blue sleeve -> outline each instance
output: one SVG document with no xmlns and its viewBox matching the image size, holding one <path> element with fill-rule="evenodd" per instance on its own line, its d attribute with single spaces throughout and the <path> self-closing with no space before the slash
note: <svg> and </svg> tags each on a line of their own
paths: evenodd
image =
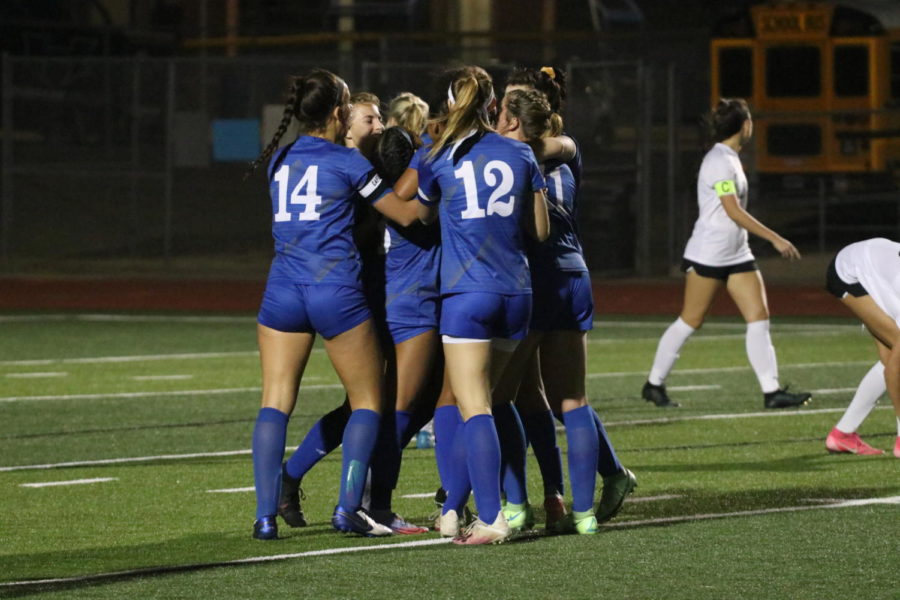
<svg viewBox="0 0 900 600">
<path fill-rule="evenodd" d="M 419 163 L 418 172 L 418 197 L 420 202 L 427 206 L 432 206 L 440 201 L 440 188 L 433 172 L 433 162 L 426 160 Z"/>
<path fill-rule="evenodd" d="M 423 146 L 417 149 L 410 161 L 407 168 L 418 170 L 422 159 L 427 152 L 427 147 L 423 145 Z"/>
<path fill-rule="evenodd" d="M 372 204 L 376 202 L 391 191 L 389 184 L 379 176 L 370 162 L 357 151 L 349 152 L 345 168 L 345 172 L 352 188 L 360 197 Z"/>
</svg>

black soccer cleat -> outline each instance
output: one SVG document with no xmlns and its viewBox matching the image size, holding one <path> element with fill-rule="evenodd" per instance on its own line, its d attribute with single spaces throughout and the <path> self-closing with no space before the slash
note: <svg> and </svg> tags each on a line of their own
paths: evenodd
<svg viewBox="0 0 900 600">
<path fill-rule="evenodd" d="M 665 385 L 654 385 L 647 381 L 643 386 L 641 394 L 646 401 L 651 402 L 658 407 L 676 408 L 680 406 L 680 404 L 671 400 L 668 396 L 666 390 Z"/>
<path fill-rule="evenodd" d="M 281 490 L 278 503 L 277 514 L 282 517 L 286 524 L 292 528 L 305 527 L 307 523 L 300 504 L 300 497 L 302 492 L 299 486 L 300 480 L 290 477 L 287 473 L 284 464 L 282 470 L 282 475 Z"/>
<path fill-rule="evenodd" d="M 796 407 L 804 405 L 810 401 L 811 397 L 811 393 L 794 393 L 788 392 L 787 387 L 773 392 L 764 394 L 764 406 L 768 409 L 778 409 Z"/>
<path fill-rule="evenodd" d="M 276 519 L 274 515 L 269 515 L 261 518 L 254 522 L 252 538 L 260 540 L 273 540 L 278 538 L 277 525 Z"/>
</svg>

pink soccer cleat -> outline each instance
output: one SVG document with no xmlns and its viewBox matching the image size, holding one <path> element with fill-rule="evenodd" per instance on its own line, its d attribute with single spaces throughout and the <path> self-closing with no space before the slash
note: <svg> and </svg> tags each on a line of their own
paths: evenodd
<svg viewBox="0 0 900 600">
<path fill-rule="evenodd" d="M 897 458 L 900 458 L 900 437 L 899 435 L 896 439 L 895 444 L 893 451 L 893 455 Z"/>
<path fill-rule="evenodd" d="M 884 451 L 873 447 L 863 441 L 857 433 L 844 433 L 834 427 L 826 438 L 825 447 L 831 453 L 848 453 L 860 455 L 879 455 L 884 454 Z"/>
</svg>

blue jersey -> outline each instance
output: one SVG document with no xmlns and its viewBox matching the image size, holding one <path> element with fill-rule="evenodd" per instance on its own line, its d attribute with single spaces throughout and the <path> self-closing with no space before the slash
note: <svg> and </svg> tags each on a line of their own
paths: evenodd
<svg viewBox="0 0 900 600">
<path fill-rule="evenodd" d="M 418 221 L 407 227 L 402 227 L 387 219 L 385 232 L 387 299 L 389 305 L 401 295 L 437 296 L 440 261 L 440 231 L 438 223 L 424 225 Z M 421 159 L 427 154 L 431 141 L 426 134 L 423 138 L 424 145 L 418 149 L 411 160 L 408 168 L 418 170 Z"/>
<path fill-rule="evenodd" d="M 276 152 L 269 166 L 270 192 L 273 211 L 273 233 L 276 255 L 270 275 L 291 278 L 295 283 L 310 284 L 323 283 L 361 288 L 361 262 L 359 252 L 353 238 L 356 204 L 363 201 L 374 203 L 390 191 L 368 161 L 356 150 L 340 146 L 318 137 L 302 136 L 292 144 Z"/>
<path fill-rule="evenodd" d="M 549 171 L 554 169 L 559 166 L 564 164 L 569 167 L 573 175 L 576 187 L 576 193 L 580 188 L 582 177 L 582 172 L 583 168 L 582 157 L 580 146 L 575 138 L 564 131 L 562 135 L 570 138 L 575 145 L 576 149 L 575 154 L 572 158 L 565 162 L 557 160 L 550 160 L 545 163 L 545 169 Z"/>
<path fill-rule="evenodd" d="M 530 275 L 524 248 L 523 218 L 532 219 L 533 215 L 522 213 L 525 207 L 530 211 L 534 192 L 546 188 L 544 178 L 528 145 L 488 132 L 475 141 L 467 152 L 458 157 L 459 143 L 447 148 L 434 159 L 421 161 L 418 169 L 420 201 L 427 204 L 441 203 L 439 212 L 442 248 L 440 281 L 442 295 L 464 292 L 490 292 L 502 294 L 530 294 Z"/>
<path fill-rule="evenodd" d="M 529 244 L 529 255 L 531 262 L 532 275 L 538 278 L 541 274 L 555 271 L 588 272 L 583 256 L 583 252 L 577 232 L 576 218 L 577 214 L 577 203 L 576 199 L 577 185 L 572 172 L 566 164 L 560 164 L 554 168 L 545 171 L 548 187 L 548 211 L 550 219 L 550 234 L 546 242 Z"/>
</svg>

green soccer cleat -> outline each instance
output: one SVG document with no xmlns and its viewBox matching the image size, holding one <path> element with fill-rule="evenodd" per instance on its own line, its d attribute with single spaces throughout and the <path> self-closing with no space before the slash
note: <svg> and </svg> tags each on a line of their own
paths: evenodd
<svg viewBox="0 0 900 600">
<path fill-rule="evenodd" d="M 503 505 L 502 512 L 511 531 L 516 532 L 533 529 L 535 522 L 533 511 L 528 502 L 520 504 L 507 503 Z"/>
<path fill-rule="evenodd" d="M 619 512 L 627 496 L 637 487 L 637 483 L 635 475 L 628 469 L 623 467 L 622 472 L 608 477 L 603 477 L 603 486 L 598 506 L 596 510 L 596 519 L 598 523 L 604 523 L 615 517 Z"/>
<path fill-rule="evenodd" d="M 592 510 L 579 512 L 578 510 L 567 514 L 554 524 L 550 531 L 557 534 L 569 534 L 590 535 L 595 534 L 599 531 L 597 519 Z"/>
</svg>

